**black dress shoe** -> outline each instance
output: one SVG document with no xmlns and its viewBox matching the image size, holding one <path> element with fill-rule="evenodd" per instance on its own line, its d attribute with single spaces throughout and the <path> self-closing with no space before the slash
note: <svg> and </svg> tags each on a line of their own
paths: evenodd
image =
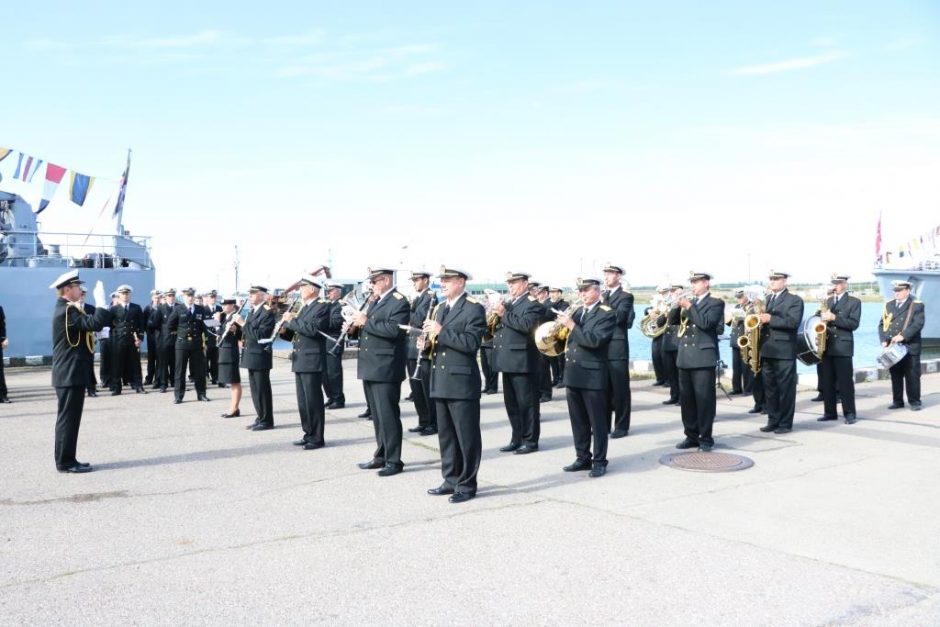
<svg viewBox="0 0 940 627">
<path fill-rule="evenodd" d="M 147 393 L 143 387 L 144 386 L 139 386 L 135 388 L 135 392 L 139 394 L 145 394 Z"/>
<path fill-rule="evenodd" d="M 165 387 L 160 387 L 160 392 L 162 393 L 166 393 L 167 391 L 167 387 L 163 386 Z"/>
<path fill-rule="evenodd" d="M 552 397 L 547 395 L 544 395 L 540 396 L 539 401 L 541 403 L 550 402 L 552 399 Z"/>
<path fill-rule="evenodd" d="M 225 418 L 229 418 L 240 417 L 240 409 L 236 409 L 233 413 L 225 413 L 221 414 L 221 417 Z"/>
<path fill-rule="evenodd" d="M 61 468 L 57 468 L 57 471 L 61 473 L 67 473 L 80 474 L 94 471 L 90 465 L 80 465 L 77 463 L 70 466 Z"/>
<path fill-rule="evenodd" d="M 899 402 L 895 402 L 888 406 L 889 411 L 890 410 L 899 409 L 904 407 L 904 403 L 903 402 L 897 403 Z"/>
<path fill-rule="evenodd" d="M 810 400 L 813 402 L 821 402 L 824 400 L 821 392 L 814 397 Z"/>
<path fill-rule="evenodd" d="M 611 433 L 609 437 L 615 439 L 626 437 L 628 434 L 628 430 L 616 429 Z"/>
<path fill-rule="evenodd" d="M 307 444 L 307 440 L 306 437 L 305 437 L 298 440 L 291 442 L 295 446 L 303 446 Z"/>
<path fill-rule="evenodd" d="M 318 442 L 308 442 L 303 445 L 303 450 L 314 450 L 325 447 L 325 443 L 321 442 L 317 443 Z"/>
<path fill-rule="evenodd" d="M 182 403 L 182 399 L 176 398 L 175 397 L 174 402 L 173 400 L 174 404 L 180 404 Z"/>
<path fill-rule="evenodd" d="M 403 472 L 403 467 L 391 465 L 387 465 L 378 471 L 377 475 L 383 477 L 396 475 Z"/>
<path fill-rule="evenodd" d="M 676 448 L 681 450 L 688 449 L 696 448 L 699 446 L 699 442 L 688 437 L 685 438 L 685 439 L 676 445 Z"/>
<path fill-rule="evenodd" d="M 563 382 L 559 382 L 553 386 L 556 389 L 564 389 L 565 387 L 565 386 Z"/>
<path fill-rule="evenodd" d="M 87 392 L 87 396 L 90 397 L 96 397 L 98 396 L 95 390 L 88 390 Z M 5 399 L 4 398 L 2 402 L 10 402 L 9 400 Z"/>
<path fill-rule="evenodd" d="M 701 452 L 711 452 L 714 447 L 714 442 L 700 442 L 698 449 Z"/>
<path fill-rule="evenodd" d="M 730 393 L 730 395 L 742 395 L 745 393 L 741 390 L 732 390 Z"/>
<path fill-rule="evenodd" d="M 679 404 L 679 400 L 677 399 L 666 399 L 668 400 L 662 402 L 663 405 L 675 405 Z"/>
<path fill-rule="evenodd" d="M 156 390 L 160 389 L 161 386 L 158 383 L 154 383 L 151 388 L 151 389 Z"/>
<path fill-rule="evenodd" d="M 326 409 L 329 409 L 333 410 L 338 409 L 342 409 L 346 406 L 342 403 L 334 402 L 330 402 L 330 403 L 326 405 Z"/>
<path fill-rule="evenodd" d="M 211 385 L 218 385 L 218 381 L 216 380 L 211 380 Z"/>
<path fill-rule="evenodd" d="M 600 477 L 606 474 L 607 469 L 606 465 L 594 464 L 589 474 L 590 477 L 595 478 Z"/>
<path fill-rule="evenodd" d="M 369 470 L 383 468 L 385 466 L 384 462 L 374 459 L 370 460 L 370 461 L 357 464 L 359 468 L 365 470 Z"/>
<path fill-rule="evenodd" d="M 588 460 L 577 459 L 575 462 L 567 466 L 563 467 L 563 471 L 568 472 L 576 472 L 590 470 L 592 467 L 592 462 Z"/>
<path fill-rule="evenodd" d="M 371 411 L 367 410 L 358 415 L 359 418 L 371 418 Z"/>
<path fill-rule="evenodd" d="M 455 493 L 448 498 L 449 503 L 457 504 L 466 502 L 474 498 L 475 494 L 462 492 L 460 493 Z"/>
<path fill-rule="evenodd" d="M 825 415 L 824 415 L 816 419 L 818 422 L 833 421 L 837 420 L 838 418 L 837 416 Z"/>
<path fill-rule="evenodd" d="M 408 432 L 414 433 L 418 433 L 424 430 L 427 427 L 420 425 L 408 429 Z"/>
<path fill-rule="evenodd" d="M 112 396 L 116 396 L 121 394 L 121 390 L 112 390 L 110 395 Z"/>
<path fill-rule="evenodd" d="M 747 414 L 758 414 L 763 413 L 763 408 L 759 406 L 754 406 L 752 409 L 748 410 Z"/>
<path fill-rule="evenodd" d="M 911 403 L 910 405 L 911 411 L 919 411 L 922 409 L 922 405 L 921 401 L 916 403 Z"/>
<path fill-rule="evenodd" d="M 793 430 L 789 428 L 779 427 L 775 429 L 772 431 L 776 434 L 784 434 L 789 433 Z"/>
<path fill-rule="evenodd" d="M 428 489 L 427 492 L 429 495 L 433 495 L 437 496 L 454 494 L 454 489 L 449 487 L 445 485 L 440 486 L 435 488 Z"/>
<path fill-rule="evenodd" d="M 510 442 L 509 444 L 499 449 L 500 452 L 511 452 L 515 451 L 521 447 L 521 444 L 515 443 Z"/>
<path fill-rule="evenodd" d="M 217 386 L 220 388 L 226 388 L 226 384 L 224 383 L 217 383 Z"/>
<path fill-rule="evenodd" d="M 775 426 L 770 425 L 766 425 L 758 429 L 762 432 L 768 433 L 771 432 L 775 431 L 777 427 Z"/>
<path fill-rule="evenodd" d="M 91 467 L 91 464 L 89 463 L 81 462 L 76 460 L 75 464 L 82 467 Z"/>
<path fill-rule="evenodd" d="M 498 390 L 484 390 L 484 392 L 483 393 L 487 395 L 497 394 L 498 392 Z"/>
<path fill-rule="evenodd" d="M 404 401 L 413 401 L 414 399 L 412 394 L 409 394 L 408 396 L 404 398 Z"/>
<path fill-rule="evenodd" d="M 529 454 L 538 451 L 538 445 L 523 445 L 514 451 L 514 454 L 521 455 Z"/>
<path fill-rule="evenodd" d="M 250 424 L 245 427 L 246 430 L 251 430 L 256 426 L 260 424 L 260 421 L 256 420 L 254 422 Z"/>
<path fill-rule="evenodd" d="M 844 418 L 845 424 L 854 424 L 857 422 L 857 418 L 855 414 L 847 414 Z"/>
<path fill-rule="evenodd" d="M 438 429 L 435 427 L 429 426 L 424 428 L 419 432 L 421 436 L 429 436 L 438 434 Z"/>
<path fill-rule="evenodd" d="M 204 394 L 197 396 L 197 400 L 200 401 L 208 402 L 211 400 Z"/>
<path fill-rule="evenodd" d="M 274 424 L 272 423 L 262 422 L 254 426 L 250 429 L 253 431 L 259 431 L 270 430 L 274 429 Z"/>
<path fill-rule="evenodd" d="M 654 387 L 661 387 L 666 385 L 666 382 L 664 381 L 656 381 L 651 385 Z"/>
</svg>

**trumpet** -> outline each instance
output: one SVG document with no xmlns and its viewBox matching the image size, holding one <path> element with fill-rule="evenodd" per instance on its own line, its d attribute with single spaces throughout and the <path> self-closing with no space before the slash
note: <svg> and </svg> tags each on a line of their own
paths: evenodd
<svg viewBox="0 0 940 627">
<path fill-rule="evenodd" d="M 422 332 L 416 339 L 416 345 L 419 355 L 414 371 L 411 375 L 411 379 L 416 380 L 421 380 L 420 375 L 420 355 L 424 353 L 425 351 L 428 336 L 427 332 Z M 436 305 L 432 307 L 430 303 L 428 309 L 424 322 L 426 323 L 431 320 L 433 315 L 436 310 Z M 437 302 L 437 298 L 432 290 L 430 293 L 433 304 Z"/>
<path fill-rule="evenodd" d="M 493 340 L 495 336 L 496 330 L 501 321 L 500 317 L 493 309 L 499 304 L 507 305 L 510 301 L 510 298 L 503 299 L 499 292 L 492 290 L 485 290 L 488 299 L 483 303 L 486 311 L 486 329 L 482 338 L 485 343 Z"/>
</svg>

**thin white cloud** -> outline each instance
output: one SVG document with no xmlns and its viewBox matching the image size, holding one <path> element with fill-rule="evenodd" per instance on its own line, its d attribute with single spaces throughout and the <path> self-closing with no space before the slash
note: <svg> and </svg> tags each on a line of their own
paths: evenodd
<svg viewBox="0 0 940 627">
<path fill-rule="evenodd" d="M 846 53 L 837 51 L 814 56 L 794 58 L 772 63 L 743 66 L 727 70 L 728 75 L 741 76 L 760 76 L 811 68 L 830 63 L 846 57 Z"/>
<path fill-rule="evenodd" d="M 145 49 L 173 49 L 199 47 L 215 44 L 222 41 L 222 33 L 217 30 L 204 30 L 198 33 L 187 35 L 147 38 L 136 38 L 125 35 L 103 39 L 99 43 L 104 46 L 115 47 Z"/>
<path fill-rule="evenodd" d="M 444 70 L 446 66 L 443 62 L 429 57 L 437 50 L 437 46 L 430 44 L 413 44 L 370 50 L 343 50 L 304 56 L 292 63 L 275 70 L 275 76 L 283 78 L 312 77 L 340 81 L 386 82 L 414 77 Z"/>
<path fill-rule="evenodd" d="M 297 47 L 316 46 L 324 43 L 325 33 L 321 28 L 304 33 L 275 36 L 260 39 L 260 42 L 265 45 L 287 47 Z"/>
</svg>

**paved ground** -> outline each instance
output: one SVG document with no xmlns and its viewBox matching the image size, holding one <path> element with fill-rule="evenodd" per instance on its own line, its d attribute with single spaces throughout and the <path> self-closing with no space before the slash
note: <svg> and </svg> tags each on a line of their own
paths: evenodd
<svg viewBox="0 0 940 627">
<path fill-rule="evenodd" d="M 930 625 L 940 624 L 940 480 L 940 375 L 924 376 L 924 412 L 888 411 L 885 381 L 859 386 L 859 424 L 816 423 L 821 407 L 801 392 L 795 431 L 785 437 L 763 435 L 746 399 L 720 400 L 716 437 L 722 450 L 743 453 L 756 461 L 754 468 L 737 473 L 701 474 L 670 469 L 657 462 L 681 437 L 677 409 L 661 406 L 662 392 L 635 381 L 632 435 L 611 443 L 609 475 L 599 480 L 560 471 L 574 458 L 563 394 L 543 407 L 542 451 L 522 458 L 496 451 L 510 438 L 499 395 L 483 397 L 484 457 L 479 498 L 458 507 L 424 492 L 440 482 L 437 439 L 409 435 L 403 450 L 406 473 L 386 479 L 355 467 L 373 451 L 372 424 L 354 417 L 362 410 L 362 392 L 347 361 L 347 409 L 328 413 L 327 448 L 305 453 L 289 443 L 299 435 L 292 377 L 280 361 L 274 375 L 277 430 L 253 433 L 241 428 L 254 418 L 220 419 L 227 390 L 209 389 L 213 402 L 172 405 L 170 393 L 88 399 L 79 445 L 79 459 L 94 463 L 98 471 L 82 476 L 56 474 L 51 456 L 55 403 L 47 369 L 8 371 L 14 404 L 0 406 L 0 441 L 7 461 L 0 487 L 0 615 L 4 624 L 97 623 L 177 624 L 190 623 L 584 624 L 801 624 Z M 402 422 L 412 427 L 417 420 L 406 402 Z"/>
</svg>

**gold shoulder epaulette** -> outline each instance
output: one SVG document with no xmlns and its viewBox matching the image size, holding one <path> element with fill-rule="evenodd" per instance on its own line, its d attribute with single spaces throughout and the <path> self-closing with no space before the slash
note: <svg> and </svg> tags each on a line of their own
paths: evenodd
<svg viewBox="0 0 940 627">
<path fill-rule="evenodd" d="M 316 302 L 327 304 L 330 302 L 328 299 L 321 298 Z"/>
<path fill-rule="evenodd" d="M 534 297 L 530 295 L 529 297 L 528 295 L 528 300 L 532 302 L 536 301 L 537 299 Z"/>
<path fill-rule="evenodd" d="M 606 305 L 601 304 L 599 307 L 601 310 L 606 311 L 612 311 L 612 308 Z"/>
<path fill-rule="evenodd" d="M 400 300 L 404 298 L 404 297 L 401 293 L 397 292 L 393 292 L 393 296 L 397 299 Z"/>
<path fill-rule="evenodd" d="M 475 304 L 479 304 L 479 301 L 472 297 L 468 296 L 465 300 L 469 303 Z"/>
<path fill-rule="evenodd" d="M 917 304 L 922 304 L 924 303 L 920 300 L 914 300 L 914 303 Z"/>
</svg>

